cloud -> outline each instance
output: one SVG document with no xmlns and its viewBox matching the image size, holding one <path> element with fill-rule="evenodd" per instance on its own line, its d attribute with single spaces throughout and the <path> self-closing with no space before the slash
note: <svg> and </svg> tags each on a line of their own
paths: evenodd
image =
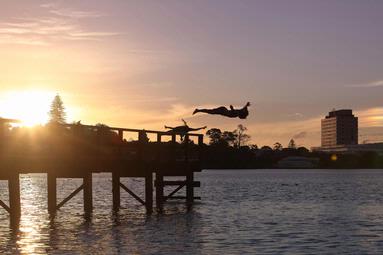
<svg viewBox="0 0 383 255">
<path fill-rule="evenodd" d="M 303 131 L 301 132 L 300 132 L 294 135 L 293 138 L 294 139 L 298 139 L 305 138 L 307 136 L 307 132 Z"/>
<path fill-rule="evenodd" d="M 382 87 L 383 85 L 383 80 L 375 80 L 377 81 L 373 81 L 368 83 L 359 84 L 355 84 L 347 85 L 347 87 L 362 88 L 367 88 Z"/>
<path fill-rule="evenodd" d="M 98 12 L 79 11 L 77 11 L 69 9 L 60 9 L 56 10 L 50 10 L 49 12 L 56 15 L 65 17 L 76 18 L 95 18 L 99 17 L 106 16 L 105 14 Z"/>
<path fill-rule="evenodd" d="M 39 5 L 42 8 L 49 9 L 49 13 L 59 16 L 79 19 L 80 18 L 96 18 L 106 16 L 106 14 L 101 12 L 89 11 L 84 11 L 76 10 L 69 8 L 61 8 L 55 3 L 47 3 Z"/>
<path fill-rule="evenodd" d="M 70 40 L 98 40 L 106 37 L 118 35 L 119 33 L 115 32 L 97 31 L 90 30 L 83 27 L 78 20 L 84 18 L 92 18 L 105 16 L 105 14 L 97 12 L 82 11 L 69 9 L 58 9 L 55 4 L 51 4 L 47 3 L 40 6 L 48 10 L 47 16 L 35 18 L 16 18 L 11 21 L 4 22 L 0 22 L 0 43 L 35 45 L 48 45 L 55 41 Z"/>
<path fill-rule="evenodd" d="M 367 110 L 356 111 L 356 115 L 359 119 L 359 127 L 378 127 L 383 126 L 383 107 L 374 107 L 376 108 L 365 109 Z"/>
<path fill-rule="evenodd" d="M 301 113 L 300 113 L 296 112 L 298 113 L 289 114 L 288 117 L 298 118 L 302 118 L 304 115 Z"/>
</svg>

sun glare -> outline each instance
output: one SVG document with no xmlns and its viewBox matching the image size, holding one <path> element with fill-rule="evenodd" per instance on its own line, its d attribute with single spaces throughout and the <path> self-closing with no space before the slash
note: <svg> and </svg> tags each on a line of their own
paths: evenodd
<svg viewBox="0 0 383 255">
<path fill-rule="evenodd" d="M 0 96 L 0 117 L 3 117 L 17 119 L 21 121 L 21 125 L 30 127 L 33 126 L 47 123 L 48 119 L 48 112 L 52 101 L 55 95 L 54 92 L 35 90 L 30 90 L 26 91 L 15 91 L 6 93 Z"/>
</svg>

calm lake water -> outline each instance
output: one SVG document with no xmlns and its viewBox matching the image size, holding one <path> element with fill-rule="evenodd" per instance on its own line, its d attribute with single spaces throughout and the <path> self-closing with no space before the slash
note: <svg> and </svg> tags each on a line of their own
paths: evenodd
<svg viewBox="0 0 383 255">
<path fill-rule="evenodd" d="M 0 209 L 0 254 L 13 254 L 17 253 L 34 254 L 46 253 L 59 254 L 205 254 L 383 254 L 383 170 L 242 170 L 240 171 L 207 171 L 197 174 L 196 179 L 201 181 L 202 185 L 195 193 L 203 198 L 188 212 L 183 202 L 167 203 L 163 214 L 154 213 L 150 216 L 146 215 L 145 210 L 125 192 L 121 193 L 123 209 L 116 215 L 112 213 L 111 192 L 111 176 L 107 174 L 94 174 L 94 213 L 89 221 L 83 217 L 82 192 L 61 208 L 54 220 L 50 220 L 47 213 L 46 190 L 46 175 L 21 175 L 22 197 L 22 216 L 19 230 L 10 230 L 8 214 Z M 63 179 L 58 181 L 58 200 L 61 200 L 80 185 L 80 180 L 72 179 Z M 133 178 L 122 180 L 142 196 L 142 180 Z M 1 199 L 7 202 L 7 183 L 0 183 Z"/>
</svg>

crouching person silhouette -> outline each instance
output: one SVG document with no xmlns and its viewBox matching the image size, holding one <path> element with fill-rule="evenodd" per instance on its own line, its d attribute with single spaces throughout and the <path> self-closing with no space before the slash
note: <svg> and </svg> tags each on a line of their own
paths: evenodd
<svg viewBox="0 0 383 255">
<path fill-rule="evenodd" d="M 225 108 L 227 107 L 222 106 L 217 108 L 209 109 L 198 109 L 198 108 L 194 110 L 193 115 L 200 112 L 215 115 L 220 115 L 231 118 L 235 118 L 246 119 L 249 114 L 248 109 L 248 108 L 250 105 L 250 103 L 248 101 L 247 103 L 243 108 L 239 109 L 233 109 L 235 108 L 231 105 L 230 104 L 230 109 Z"/>
<path fill-rule="evenodd" d="M 187 133 L 188 133 L 192 131 L 196 131 L 200 130 L 205 129 L 208 127 L 206 126 L 198 128 L 192 128 L 188 126 L 186 121 L 182 119 L 182 120 L 184 124 L 185 125 L 174 127 L 165 126 L 165 129 L 170 129 L 170 130 L 166 132 L 169 133 L 176 134 L 180 135 L 181 139 L 182 142 L 184 137 Z"/>
</svg>

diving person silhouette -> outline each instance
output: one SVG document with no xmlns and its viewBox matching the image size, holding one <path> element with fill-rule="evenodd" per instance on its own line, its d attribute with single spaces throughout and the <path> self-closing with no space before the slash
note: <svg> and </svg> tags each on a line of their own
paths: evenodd
<svg viewBox="0 0 383 255">
<path fill-rule="evenodd" d="M 235 118 L 246 119 L 249 114 L 248 109 L 248 108 L 250 105 L 250 103 L 248 101 L 247 103 L 243 108 L 239 109 L 234 109 L 234 108 L 231 104 L 230 106 L 230 110 L 223 106 L 217 108 L 209 109 L 198 109 L 198 108 L 194 110 L 193 115 L 200 112 L 215 115 L 220 115 L 231 118 Z"/>
</svg>

